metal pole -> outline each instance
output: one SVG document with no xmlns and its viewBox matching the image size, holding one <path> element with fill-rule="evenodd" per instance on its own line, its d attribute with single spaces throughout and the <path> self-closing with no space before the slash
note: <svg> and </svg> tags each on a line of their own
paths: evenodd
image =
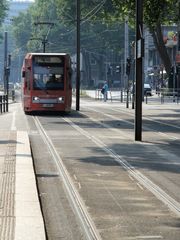
<svg viewBox="0 0 180 240">
<path fill-rule="evenodd" d="M 126 108 L 129 108 L 129 73 L 127 76 L 127 89 L 126 94 L 127 92 L 126 101 Z"/>
<path fill-rule="evenodd" d="M 129 56 L 129 48 L 128 50 L 129 45 L 128 30 L 128 18 L 127 16 L 125 20 L 124 31 L 125 31 L 124 38 L 124 50 L 125 48 L 124 57 L 124 88 L 127 88 L 128 86 L 128 76 L 126 74 L 126 63 L 127 59 Z"/>
<path fill-rule="evenodd" d="M 47 52 L 46 51 L 46 42 L 47 44 L 46 36 L 44 35 L 42 40 L 43 48 L 43 53 Z"/>
<path fill-rule="evenodd" d="M 135 73 L 135 61 L 133 58 L 132 65 L 132 72 L 133 80 L 132 95 L 132 109 L 136 108 L 135 107 L 134 105 L 136 104 L 134 104 L 135 98 L 135 75 L 134 77 Z"/>
<path fill-rule="evenodd" d="M 148 83 L 150 82 L 146 82 L 148 78 L 148 68 L 149 52 L 149 37 L 148 30 L 146 27 L 144 30 L 145 46 L 145 51 L 144 55 L 145 53 L 144 64 L 144 71 L 145 81 L 143 82 Z"/>
<path fill-rule="evenodd" d="M 176 65 L 174 61 L 173 64 L 173 102 L 175 102 L 175 93 L 176 85 L 175 87 L 176 83 Z M 172 49 L 173 51 L 173 48 Z"/>
<path fill-rule="evenodd" d="M 76 70 L 76 110 L 79 111 L 80 107 L 79 108 L 80 102 L 80 0 L 77 0 L 77 24 L 76 22 L 77 26 L 77 40 L 76 45 L 77 43 L 77 47 L 76 51 L 77 49 Z"/>
<path fill-rule="evenodd" d="M 3 78 L 4 82 L 4 92 L 6 95 L 7 91 L 7 32 L 5 32 L 4 35 L 4 80 Z"/>
<path fill-rule="evenodd" d="M 46 51 L 46 49 L 45 46 L 46 48 L 45 44 L 46 44 L 44 40 L 43 41 L 43 53 L 47 52 Z"/>
<path fill-rule="evenodd" d="M 180 19 L 179 17 L 178 26 L 178 37 L 177 41 L 178 39 L 177 46 L 177 55 L 179 55 L 180 57 Z M 179 98 L 180 92 L 180 62 L 178 62 L 177 65 L 178 70 L 177 81 L 178 96 Z M 180 0 L 179 0 L 178 5 L 178 16 L 180 16 Z"/>
<path fill-rule="evenodd" d="M 2 113 L 2 107 L 3 101 L 2 100 L 2 96 L 0 96 L 0 113 Z"/>
<path fill-rule="evenodd" d="M 136 0 L 136 94 L 135 99 L 136 97 L 135 114 L 135 140 L 137 141 L 141 141 L 142 139 L 142 80 L 143 72 L 142 74 L 143 62 L 143 54 L 144 56 L 143 49 L 144 45 L 143 36 L 143 0 Z"/>
</svg>

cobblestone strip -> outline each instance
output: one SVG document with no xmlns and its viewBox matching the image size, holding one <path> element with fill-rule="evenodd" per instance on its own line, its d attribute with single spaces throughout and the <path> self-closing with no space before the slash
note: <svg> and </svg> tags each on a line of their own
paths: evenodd
<svg viewBox="0 0 180 240">
<path fill-rule="evenodd" d="M 15 187 L 15 171 L 16 151 L 16 132 L 11 132 L 9 135 L 9 142 L 6 146 L 6 152 L 4 160 L 3 174 L 2 179 L 2 184 L 1 195 L 0 200 L 1 198 L 0 204 L 1 202 L 0 209 L 0 239 L 3 240 L 13 240 L 14 238 L 14 230 L 15 222 L 14 207 Z"/>
</svg>

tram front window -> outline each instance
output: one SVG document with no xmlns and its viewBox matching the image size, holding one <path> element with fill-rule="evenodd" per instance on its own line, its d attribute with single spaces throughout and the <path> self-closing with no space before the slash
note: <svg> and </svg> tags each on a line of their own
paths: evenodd
<svg viewBox="0 0 180 240">
<path fill-rule="evenodd" d="M 34 90 L 64 90 L 64 81 L 63 68 L 51 67 L 41 67 L 37 66 L 39 67 L 34 67 L 33 87 Z"/>
</svg>

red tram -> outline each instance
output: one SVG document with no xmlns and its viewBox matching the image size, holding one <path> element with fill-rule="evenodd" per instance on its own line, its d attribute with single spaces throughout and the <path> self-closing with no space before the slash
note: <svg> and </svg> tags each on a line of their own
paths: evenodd
<svg viewBox="0 0 180 240">
<path fill-rule="evenodd" d="M 22 70 L 22 97 L 24 112 L 28 113 L 36 111 L 48 111 L 69 112 L 71 111 L 72 97 L 71 71 L 71 65 L 70 56 L 65 53 L 27 53 L 24 60 Z"/>
</svg>

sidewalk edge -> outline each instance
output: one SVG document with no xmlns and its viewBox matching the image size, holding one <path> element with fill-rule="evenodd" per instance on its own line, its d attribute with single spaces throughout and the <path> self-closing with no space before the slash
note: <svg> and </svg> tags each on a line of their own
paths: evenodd
<svg viewBox="0 0 180 240">
<path fill-rule="evenodd" d="M 16 176 L 15 187 L 15 234 L 15 240 L 25 240 L 23 239 L 30 240 L 45 240 L 46 238 L 44 223 L 39 201 L 36 183 L 33 165 L 28 134 L 26 131 L 17 131 L 16 159 L 16 168 L 15 172 Z"/>
</svg>

